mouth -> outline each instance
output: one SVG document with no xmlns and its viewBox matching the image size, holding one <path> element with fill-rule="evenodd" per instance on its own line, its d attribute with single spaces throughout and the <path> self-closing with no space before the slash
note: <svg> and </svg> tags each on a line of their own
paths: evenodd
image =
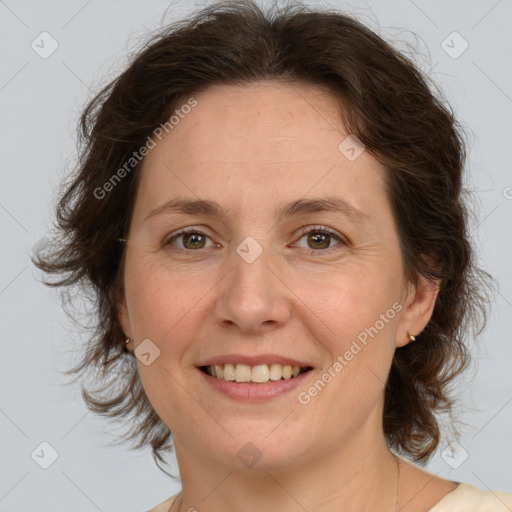
<svg viewBox="0 0 512 512">
<path fill-rule="evenodd" d="M 296 379 L 299 376 L 312 370 L 311 366 L 297 366 L 274 363 L 270 364 L 258 364 L 253 366 L 241 363 L 236 364 L 230 363 L 219 364 L 197 367 L 204 373 L 219 380 L 235 383 L 264 384 L 271 382 Z"/>
</svg>

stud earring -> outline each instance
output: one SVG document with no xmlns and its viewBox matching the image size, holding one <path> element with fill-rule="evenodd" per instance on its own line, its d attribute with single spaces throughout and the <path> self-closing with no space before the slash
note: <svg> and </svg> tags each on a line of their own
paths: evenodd
<svg viewBox="0 0 512 512">
<path fill-rule="evenodd" d="M 415 335 L 411 335 L 410 333 L 409 337 L 410 341 L 415 341 L 416 337 Z"/>
</svg>

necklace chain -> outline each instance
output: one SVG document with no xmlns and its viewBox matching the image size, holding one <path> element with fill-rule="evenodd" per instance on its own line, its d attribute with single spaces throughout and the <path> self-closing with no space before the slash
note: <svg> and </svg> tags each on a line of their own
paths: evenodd
<svg viewBox="0 0 512 512">
<path fill-rule="evenodd" d="M 399 458 L 394 454 L 392 454 L 395 461 L 396 467 L 396 473 L 397 475 L 395 492 L 394 501 L 394 507 L 395 511 L 399 510 L 398 507 L 398 493 L 399 487 L 400 471 L 400 467 Z M 172 512 L 172 508 L 173 509 L 175 504 L 177 504 L 178 500 L 182 495 L 182 491 L 180 491 L 176 498 L 173 502 L 168 512 Z"/>
<path fill-rule="evenodd" d="M 399 510 L 398 505 L 398 492 L 399 488 L 400 470 L 400 466 L 399 459 L 397 455 L 393 454 L 396 464 L 397 475 L 397 479 L 395 491 L 395 496 L 394 505 L 395 511 Z"/>
</svg>

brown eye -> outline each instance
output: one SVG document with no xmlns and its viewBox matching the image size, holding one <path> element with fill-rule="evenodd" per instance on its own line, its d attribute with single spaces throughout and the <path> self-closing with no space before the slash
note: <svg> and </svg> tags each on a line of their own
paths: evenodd
<svg viewBox="0 0 512 512">
<path fill-rule="evenodd" d="M 316 249 L 324 249 L 329 248 L 331 236 L 330 234 L 321 233 L 319 232 L 310 232 L 308 235 L 308 243 L 311 248 Z"/>
<path fill-rule="evenodd" d="M 178 249 L 185 250 L 195 250 L 202 249 L 206 247 L 206 243 L 209 238 L 208 236 L 201 232 L 196 230 L 183 230 L 173 235 L 167 239 L 164 243 L 165 246 L 174 245 L 176 240 L 181 240 L 181 244 L 177 244 Z"/>
<path fill-rule="evenodd" d="M 192 249 L 203 248 L 205 243 L 205 239 L 204 235 L 197 233 L 187 233 L 183 236 L 184 246 L 188 249 Z"/>
<path fill-rule="evenodd" d="M 306 238 L 307 247 L 301 246 L 310 254 L 317 253 L 325 253 L 330 252 L 330 249 L 334 249 L 337 245 L 342 246 L 346 245 L 344 238 L 339 234 L 327 228 L 320 226 L 315 226 L 303 230 L 299 240 Z M 339 242 L 336 245 L 330 245 L 333 241 Z"/>
</svg>

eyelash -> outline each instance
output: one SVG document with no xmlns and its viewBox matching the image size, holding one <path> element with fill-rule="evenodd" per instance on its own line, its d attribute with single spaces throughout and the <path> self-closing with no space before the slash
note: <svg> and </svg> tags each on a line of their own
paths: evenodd
<svg viewBox="0 0 512 512">
<path fill-rule="evenodd" d="M 314 226 L 312 227 L 302 226 L 299 240 L 306 235 L 310 233 L 314 233 L 328 235 L 336 239 L 340 243 L 337 245 L 347 245 L 347 241 L 340 235 L 331 229 L 321 226 Z M 201 231 L 193 228 L 187 228 L 176 233 L 165 239 L 162 245 L 165 246 L 171 245 L 173 241 L 181 236 L 192 233 L 211 238 Z M 304 249 L 308 255 L 311 255 L 325 253 L 330 253 L 336 246 L 325 249 L 316 250 L 312 249 Z M 197 252 L 201 249 L 183 249 L 176 246 L 176 250 L 188 253 Z"/>
</svg>

